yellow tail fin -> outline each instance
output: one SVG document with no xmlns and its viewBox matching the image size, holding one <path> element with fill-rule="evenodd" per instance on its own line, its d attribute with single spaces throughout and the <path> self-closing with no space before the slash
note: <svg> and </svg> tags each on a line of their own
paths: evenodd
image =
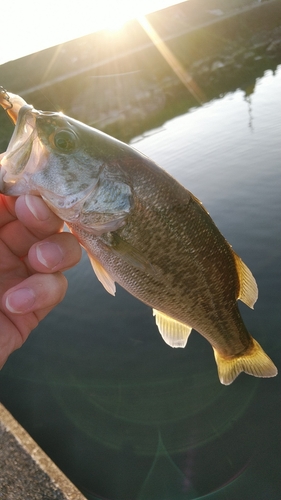
<svg viewBox="0 0 281 500">
<path fill-rule="evenodd" d="M 271 377 L 276 376 L 278 372 L 276 367 L 269 357 L 266 354 L 256 340 L 252 339 L 254 344 L 250 351 L 247 352 L 240 356 L 229 359 L 225 358 L 214 349 L 215 360 L 216 360 L 220 382 L 225 385 L 231 384 L 240 373 L 243 372 L 258 377 Z"/>
</svg>

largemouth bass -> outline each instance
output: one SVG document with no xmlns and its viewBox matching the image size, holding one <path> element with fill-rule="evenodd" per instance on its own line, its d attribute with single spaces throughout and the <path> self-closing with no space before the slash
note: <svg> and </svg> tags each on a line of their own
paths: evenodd
<svg viewBox="0 0 281 500">
<path fill-rule="evenodd" d="M 173 347 L 185 347 L 192 329 L 197 330 L 213 346 L 220 382 L 228 386 L 242 372 L 259 377 L 271 377 L 277 375 L 277 369 L 258 343 L 247 331 L 237 305 L 238 298 L 252 308 L 258 296 L 257 285 L 250 271 L 219 231 L 200 201 L 152 161 L 131 147 L 103 133 L 60 113 L 37 111 L 18 96 L 2 93 L 1 103 L 10 115 L 16 125 L 6 153 L 2 154 L 0 191 L 6 195 L 16 196 L 29 193 L 41 196 L 52 210 L 65 222 L 87 252 L 97 277 L 109 293 L 114 295 L 116 282 L 140 300 L 152 307 L 160 333 L 166 343 Z"/>
</svg>

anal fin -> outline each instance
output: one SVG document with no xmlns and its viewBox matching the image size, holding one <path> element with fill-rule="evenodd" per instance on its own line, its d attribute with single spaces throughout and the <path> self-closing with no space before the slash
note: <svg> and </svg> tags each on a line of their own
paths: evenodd
<svg viewBox="0 0 281 500">
<path fill-rule="evenodd" d="M 105 269 L 99 261 L 94 258 L 94 257 L 89 255 L 89 258 L 92 265 L 94 271 L 98 279 L 102 284 L 108 293 L 109 293 L 115 297 L 116 289 L 115 283 L 113 279 L 110 275 Z"/>
<path fill-rule="evenodd" d="M 272 377 L 277 375 L 277 368 L 255 339 L 252 339 L 253 343 L 252 347 L 242 355 L 231 358 L 225 358 L 214 349 L 215 360 L 216 360 L 220 382 L 225 385 L 231 384 L 241 372 L 243 372 L 256 377 Z"/>
<path fill-rule="evenodd" d="M 155 309 L 153 309 L 153 314 L 156 320 L 156 324 L 163 339 L 168 345 L 174 348 L 185 348 L 187 341 L 192 329 L 193 328 L 178 321 Z"/>
</svg>

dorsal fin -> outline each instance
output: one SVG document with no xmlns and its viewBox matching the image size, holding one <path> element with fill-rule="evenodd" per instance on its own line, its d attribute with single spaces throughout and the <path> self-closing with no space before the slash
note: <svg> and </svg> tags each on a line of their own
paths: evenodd
<svg viewBox="0 0 281 500">
<path fill-rule="evenodd" d="M 101 263 L 94 258 L 94 257 L 89 255 L 89 258 L 92 265 L 94 271 L 98 279 L 102 284 L 107 291 L 109 293 L 115 297 L 116 289 L 115 283 L 113 279 L 101 264 Z"/>
<path fill-rule="evenodd" d="M 240 257 L 233 251 L 235 257 L 236 267 L 238 274 L 239 278 L 240 286 L 239 294 L 237 298 L 244 302 L 248 306 L 253 309 L 253 307 L 258 297 L 258 289 L 256 281 L 248 267 L 244 263 Z"/>
<path fill-rule="evenodd" d="M 153 309 L 153 314 L 156 319 L 156 324 L 164 341 L 169 345 L 174 348 L 178 348 L 179 347 L 184 348 L 187 342 L 189 336 L 191 332 L 192 328 L 178 321 L 155 309 Z"/>
</svg>

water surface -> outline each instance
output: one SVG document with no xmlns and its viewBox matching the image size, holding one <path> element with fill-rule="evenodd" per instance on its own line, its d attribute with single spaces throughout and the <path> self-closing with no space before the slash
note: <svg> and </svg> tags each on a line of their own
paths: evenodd
<svg viewBox="0 0 281 500">
<path fill-rule="evenodd" d="M 89 500 L 189 500 L 193 499 L 232 500 L 249 498 L 279 500 L 281 488 L 280 467 L 280 377 L 262 380 L 241 374 L 231 386 L 225 387 L 219 383 L 212 348 L 199 334 L 193 332 L 185 349 L 172 349 L 164 343 L 155 326 L 151 310 L 118 287 L 116 298 L 108 295 L 93 274 L 85 254 L 79 266 L 67 272 L 70 285 L 65 301 L 44 320 L 22 348 L 11 356 L 1 373 L 0 397 L 5 405 Z M 242 305 L 241 310 L 248 329 L 280 368 L 280 267 L 281 239 L 280 224 L 281 202 L 280 190 L 281 126 L 281 66 L 275 73 L 268 71 L 257 81 L 250 95 L 240 89 L 188 112 L 133 140 L 131 144 L 160 164 L 201 200 L 224 235 L 250 268 L 258 281 L 259 299 L 253 311 Z"/>
</svg>

